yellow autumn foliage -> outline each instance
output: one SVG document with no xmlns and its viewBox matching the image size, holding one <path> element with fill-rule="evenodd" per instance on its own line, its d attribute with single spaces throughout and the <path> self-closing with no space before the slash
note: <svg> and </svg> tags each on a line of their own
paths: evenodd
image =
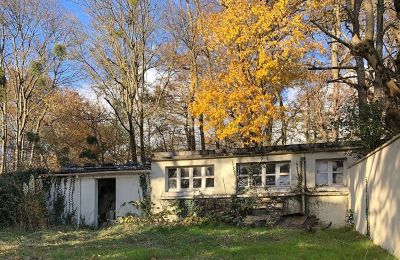
<svg viewBox="0 0 400 260">
<path fill-rule="evenodd" d="M 218 12 L 205 15 L 200 22 L 205 43 L 215 58 L 215 69 L 205 76 L 201 82 L 191 109 L 196 116 L 203 114 L 205 118 L 205 129 L 215 133 L 217 139 L 239 137 L 244 144 L 263 143 L 268 137 L 268 127 L 273 119 L 280 113 L 277 104 L 277 96 L 283 88 L 292 86 L 306 77 L 306 68 L 303 64 L 306 55 L 313 47 L 307 42 L 308 31 L 300 5 L 304 2 L 297 0 L 280 0 L 272 1 L 248 0 L 225 0 L 223 4 L 223 8 Z"/>
</svg>

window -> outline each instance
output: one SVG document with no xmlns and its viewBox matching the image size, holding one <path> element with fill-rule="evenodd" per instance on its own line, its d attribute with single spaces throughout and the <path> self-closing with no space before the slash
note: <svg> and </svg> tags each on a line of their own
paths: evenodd
<svg viewBox="0 0 400 260">
<path fill-rule="evenodd" d="M 239 164 L 238 166 L 239 174 L 238 178 L 239 186 L 243 187 L 254 186 L 262 186 L 262 175 L 261 164 L 257 163 L 253 163 L 249 164 Z"/>
<path fill-rule="evenodd" d="M 289 161 L 284 163 L 254 163 L 238 164 L 238 187 L 248 187 L 252 186 L 254 187 L 277 186 L 290 186 L 290 165 Z"/>
<path fill-rule="evenodd" d="M 167 190 L 196 190 L 208 188 L 214 188 L 214 166 L 195 166 L 193 167 L 172 167 L 166 169 L 167 175 Z"/>
<path fill-rule="evenodd" d="M 343 185 L 344 160 L 319 160 L 317 161 L 316 162 L 316 185 L 319 186 L 342 185 Z"/>
</svg>

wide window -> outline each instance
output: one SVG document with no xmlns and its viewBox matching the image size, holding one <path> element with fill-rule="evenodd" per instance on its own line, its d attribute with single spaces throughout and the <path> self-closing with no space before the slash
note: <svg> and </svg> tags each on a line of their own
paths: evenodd
<svg viewBox="0 0 400 260">
<path fill-rule="evenodd" d="M 290 162 L 275 163 L 271 162 L 272 163 L 251 163 L 239 164 L 237 165 L 238 175 L 238 187 L 256 187 L 279 186 L 290 186 Z"/>
<path fill-rule="evenodd" d="M 209 188 L 214 188 L 214 166 L 194 166 L 192 167 L 169 167 L 166 169 L 167 175 L 167 190 L 197 190 Z"/>
<path fill-rule="evenodd" d="M 316 161 L 316 186 L 320 186 L 343 185 L 344 161 L 343 160 L 320 160 Z"/>
</svg>

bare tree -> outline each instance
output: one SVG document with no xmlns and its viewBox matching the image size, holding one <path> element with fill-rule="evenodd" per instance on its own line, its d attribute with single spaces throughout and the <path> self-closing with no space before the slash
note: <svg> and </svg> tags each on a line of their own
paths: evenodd
<svg viewBox="0 0 400 260">
<path fill-rule="evenodd" d="M 317 19 L 312 20 L 313 24 L 332 40 L 348 50 L 354 61 L 353 69 L 355 69 L 357 77 L 357 82 L 348 82 L 357 89 L 358 95 L 359 107 L 367 103 L 367 95 L 368 85 L 373 86 L 373 99 L 385 105 L 385 116 L 387 125 L 395 132 L 400 132 L 400 114 L 399 110 L 400 88 L 399 67 L 397 62 L 400 37 L 399 18 L 393 13 L 396 8 L 396 1 L 372 0 L 346 0 L 335 3 L 341 11 L 341 29 L 340 33 L 335 35 L 324 25 Z M 394 36 L 395 47 L 396 51 L 384 51 L 393 49 L 391 38 Z M 366 61 L 371 71 L 368 75 L 365 68 L 364 61 Z M 338 69 L 347 69 L 346 66 L 339 66 Z M 347 82 L 344 78 L 341 82 Z M 370 82 L 367 81 L 369 77 Z"/>
<path fill-rule="evenodd" d="M 42 115 L 46 108 L 45 99 L 57 87 L 77 79 L 71 65 L 67 61 L 67 48 L 76 43 L 75 38 L 74 21 L 65 14 L 59 14 L 60 8 L 54 2 L 47 0 L 5 0 L 0 3 L 1 9 L 3 10 L 2 17 L 4 27 L 3 31 L 6 35 L 5 46 L 6 57 L 4 62 L 7 81 L 7 87 L 10 92 L 7 99 L 14 107 L 15 112 L 13 116 L 15 137 L 14 142 L 14 169 L 22 167 L 21 163 L 24 158 L 24 151 L 26 144 L 25 137 L 31 126 L 35 132 L 39 130 L 42 117 L 37 115 Z M 7 107 L 3 105 L 3 114 L 7 115 Z M 8 152 L 3 148 L 3 156 Z M 3 133 L 8 132 L 3 127 Z M 3 124 L 8 122 L 3 120 Z"/>
</svg>

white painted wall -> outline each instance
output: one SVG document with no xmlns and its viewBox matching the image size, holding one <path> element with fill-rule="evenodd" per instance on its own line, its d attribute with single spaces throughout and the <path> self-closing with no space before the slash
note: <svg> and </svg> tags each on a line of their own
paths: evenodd
<svg viewBox="0 0 400 260">
<path fill-rule="evenodd" d="M 119 217 L 125 216 L 128 214 L 140 214 L 140 210 L 132 206 L 132 204 L 126 202 L 134 201 L 138 201 L 143 198 L 138 175 L 133 176 L 122 176 L 116 177 L 116 216 Z"/>
<path fill-rule="evenodd" d="M 61 183 L 60 190 L 67 199 L 65 200 L 69 201 L 69 193 L 72 184 L 74 185 L 72 197 L 73 205 L 65 204 L 65 211 L 69 211 L 75 207 L 76 216 L 76 220 L 80 214 L 80 225 L 87 225 L 98 226 L 98 199 L 97 180 L 101 178 L 116 178 L 116 217 L 126 216 L 129 213 L 136 214 L 140 214 L 140 210 L 134 207 L 130 204 L 122 205 L 126 202 L 142 200 L 142 192 L 140 187 L 139 176 L 138 174 L 128 174 L 124 175 L 118 174 L 109 174 L 98 176 L 92 173 L 88 176 L 82 175 L 78 175 L 73 183 L 71 179 L 75 177 L 67 176 L 66 177 L 60 176 L 54 178 L 61 178 Z M 53 186 L 50 200 L 53 200 L 54 188 L 54 184 Z M 64 185 L 64 179 L 66 179 L 66 185 Z"/>
<path fill-rule="evenodd" d="M 350 207 L 355 213 L 355 224 L 357 231 L 363 234 L 367 234 L 366 207 L 366 178 L 368 182 L 369 217 L 370 227 L 370 235 L 372 240 L 388 250 L 396 256 L 400 258 L 400 135 L 398 135 L 390 141 L 374 151 L 358 162 L 349 168 Z"/>
<path fill-rule="evenodd" d="M 151 187 L 152 191 L 151 195 L 152 203 L 155 203 L 155 208 L 163 209 L 167 204 L 168 199 L 177 198 L 190 198 L 197 195 L 210 196 L 219 196 L 234 195 L 236 192 L 236 178 L 235 171 L 237 163 L 264 162 L 275 162 L 290 161 L 291 179 L 291 189 L 297 185 L 297 168 L 300 169 L 300 164 L 301 156 L 304 155 L 306 160 L 306 166 L 307 186 L 311 188 L 315 188 L 315 161 L 321 159 L 347 159 L 345 166 L 354 162 L 354 158 L 349 156 L 347 151 L 334 151 L 332 152 L 298 153 L 274 154 L 269 154 L 262 156 L 228 157 L 212 158 L 180 159 L 157 159 L 152 161 L 151 166 Z M 199 191 L 192 191 L 178 192 L 168 191 L 167 184 L 166 168 L 176 166 L 202 166 L 205 165 L 213 165 L 215 178 L 213 189 L 206 189 Z M 348 183 L 348 177 L 345 169 L 344 174 L 344 186 L 340 187 L 335 187 L 317 188 L 318 195 L 324 196 L 317 199 L 321 201 L 320 207 L 311 209 L 312 213 L 320 217 L 322 221 L 328 222 L 332 221 L 334 225 L 342 226 L 344 223 L 348 203 L 347 198 L 348 190 L 346 186 Z M 269 189 L 278 192 L 289 192 L 290 188 L 276 188 Z M 261 188 L 260 192 L 265 189 Z"/>
<path fill-rule="evenodd" d="M 81 183 L 80 198 L 80 202 L 81 207 L 80 208 L 81 224 L 92 225 L 97 226 L 97 212 L 98 208 L 97 204 L 97 184 L 96 180 L 92 177 L 80 177 Z"/>
</svg>

